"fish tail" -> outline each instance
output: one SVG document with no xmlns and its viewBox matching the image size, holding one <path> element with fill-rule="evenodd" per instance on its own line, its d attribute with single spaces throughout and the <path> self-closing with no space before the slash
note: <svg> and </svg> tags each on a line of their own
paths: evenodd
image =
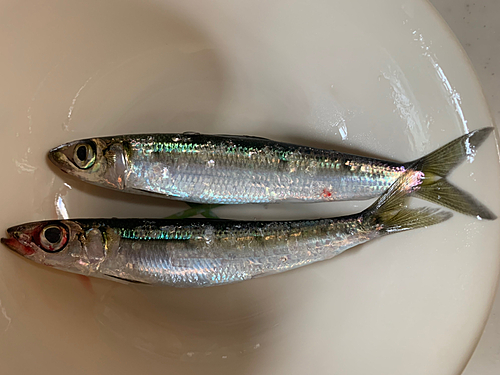
<svg viewBox="0 0 500 375">
<path fill-rule="evenodd" d="M 411 209 L 404 206 L 405 200 L 408 195 L 419 189 L 422 182 L 420 173 L 413 171 L 407 171 L 378 199 L 367 209 L 363 212 L 366 220 L 372 228 L 376 228 L 381 234 L 386 234 L 404 231 L 434 225 L 449 219 L 454 214 L 438 209 L 425 207 L 421 208 Z"/>
<path fill-rule="evenodd" d="M 424 175 L 422 182 L 419 188 L 415 190 L 414 195 L 463 214 L 477 217 L 482 219 L 493 220 L 497 218 L 493 213 L 470 194 L 451 184 L 446 178 L 455 167 L 461 163 L 467 158 L 473 157 L 477 148 L 483 143 L 492 131 L 494 127 L 489 127 L 470 132 L 452 141 L 433 152 L 415 161 L 405 165 L 406 168 L 421 171 Z"/>
</svg>

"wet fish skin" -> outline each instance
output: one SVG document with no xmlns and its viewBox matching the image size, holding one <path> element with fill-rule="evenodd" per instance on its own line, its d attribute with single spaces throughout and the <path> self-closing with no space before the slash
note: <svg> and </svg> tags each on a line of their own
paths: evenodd
<svg viewBox="0 0 500 375">
<path fill-rule="evenodd" d="M 49 158 L 64 171 L 91 183 L 139 194 L 150 194 L 197 203 L 216 204 L 270 203 L 285 200 L 314 201 L 324 201 L 358 199 L 368 199 L 378 196 L 390 186 L 405 169 L 401 164 L 344 154 L 332 151 L 271 141 L 266 138 L 185 133 L 181 134 L 150 134 L 97 138 L 69 143 L 50 150 Z M 91 144 L 99 158 L 95 163 L 96 168 L 81 170 L 73 162 L 73 149 L 82 144 Z"/>
<path fill-rule="evenodd" d="M 254 203 L 271 203 L 286 200 L 309 201 L 323 201 L 359 199 L 366 199 L 378 196 L 389 187 L 404 170 L 400 165 L 371 159 L 369 167 L 363 158 L 330 151 L 276 142 L 261 138 L 251 137 L 212 136 L 197 134 L 180 135 L 154 135 L 132 140 L 126 145 L 129 167 L 126 178 L 126 188 L 138 191 L 147 191 L 168 196 L 177 199 L 199 203 L 231 204 Z"/>
<path fill-rule="evenodd" d="M 418 189 L 422 181 L 419 172 L 404 175 L 368 209 L 358 214 L 337 218 L 313 220 L 266 222 L 194 219 L 181 220 L 129 219 L 83 219 L 36 222 L 10 228 L 2 242 L 20 254 L 38 263 L 75 273 L 137 283 L 183 287 L 202 287 L 229 284 L 261 276 L 283 272 L 331 258 L 354 246 L 388 234 L 435 224 L 451 218 L 451 213 L 424 208 L 418 209 L 407 209 L 402 206 L 403 200 L 411 191 Z"/>
<path fill-rule="evenodd" d="M 407 170 L 418 170 L 426 175 L 426 188 L 420 190 L 420 197 L 462 213 L 487 219 L 494 219 L 495 215 L 471 196 L 450 184 L 445 178 L 455 166 L 472 155 L 490 133 L 492 128 L 484 128 L 462 136 L 423 158 L 407 163 L 397 163 L 320 149 L 272 141 L 265 138 L 221 135 L 206 135 L 195 133 L 130 135 L 96 138 L 71 142 L 57 147 L 49 152 L 49 159 L 64 171 L 85 181 L 98 185 L 131 193 L 144 194 L 196 203 L 219 204 L 269 203 L 287 201 L 321 202 L 339 200 L 360 200 L 378 197 L 385 191 Z M 84 161 L 78 159 L 85 156 Z M 434 184 L 439 180 L 439 186 Z"/>
</svg>

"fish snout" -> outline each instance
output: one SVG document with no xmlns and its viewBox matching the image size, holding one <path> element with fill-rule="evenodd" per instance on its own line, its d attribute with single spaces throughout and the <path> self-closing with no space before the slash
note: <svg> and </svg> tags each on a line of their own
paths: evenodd
<svg viewBox="0 0 500 375">
<path fill-rule="evenodd" d="M 67 152 L 68 154 L 68 145 L 61 145 L 52 149 L 48 153 L 48 157 L 51 162 L 56 166 L 63 170 L 63 171 L 67 172 L 72 170 L 72 164 L 69 162 Z"/>
<path fill-rule="evenodd" d="M 1 242 L 14 251 L 18 253 L 23 256 L 33 255 L 36 251 L 31 245 L 31 241 L 33 233 L 33 228 L 27 228 L 24 226 L 16 226 L 7 229 L 8 238 L 1 238 Z"/>
</svg>

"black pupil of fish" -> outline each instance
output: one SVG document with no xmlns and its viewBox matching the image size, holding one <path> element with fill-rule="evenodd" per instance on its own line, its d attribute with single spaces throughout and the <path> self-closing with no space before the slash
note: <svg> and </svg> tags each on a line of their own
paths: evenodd
<svg viewBox="0 0 500 375">
<path fill-rule="evenodd" d="M 61 237 L 61 231 L 59 228 L 53 227 L 48 229 L 47 229 L 44 234 L 45 237 L 47 241 L 53 244 L 57 243 L 60 241 Z"/>
<path fill-rule="evenodd" d="M 82 145 L 83 146 L 79 146 L 77 150 L 77 156 L 80 161 L 85 161 L 87 158 L 87 147 Z"/>
</svg>

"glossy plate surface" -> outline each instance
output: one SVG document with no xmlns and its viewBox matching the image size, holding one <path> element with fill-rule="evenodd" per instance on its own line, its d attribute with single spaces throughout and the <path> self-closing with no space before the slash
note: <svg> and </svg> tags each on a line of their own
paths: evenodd
<svg viewBox="0 0 500 375">
<path fill-rule="evenodd" d="M 180 1 L 9 1 L 0 4 L 0 72 L 0 122 L 2 173 L 0 229 L 28 221 L 62 217 L 163 217 L 186 208 L 184 203 L 116 193 L 76 181 L 50 166 L 45 153 L 53 146 L 79 138 L 138 132 L 199 132 L 253 135 L 404 161 L 416 159 L 468 131 L 493 125 L 481 91 L 466 57 L 445 25 L 425 1 L 405 0 L 252 1 L 248 0 Z M 3 247 L 0 251 L 0 361 L 3 372 L 13 374 L 227 374 L 458 375 L 473 351 L 487 315 L 499 271 L 499 221 L 484 222 L 458 214 L 442 225 L 384 238 L 354 249 L 333 260 L 284 274 L 234 285 L 201 290 L 184 290 L 124 285 L 104 280 L 85 280 L 78 276 L 36 266 Z M 489 137 L 472 162 L 465 162 L 450 179 L 500 215 L 500 172 L 494 135 Z M 261 218 L 317 217 L 361 210 L 368 202 L 353 202 L 341 204 L 226 207 L 214 210 L 220 217 Z"/>
</svg>

